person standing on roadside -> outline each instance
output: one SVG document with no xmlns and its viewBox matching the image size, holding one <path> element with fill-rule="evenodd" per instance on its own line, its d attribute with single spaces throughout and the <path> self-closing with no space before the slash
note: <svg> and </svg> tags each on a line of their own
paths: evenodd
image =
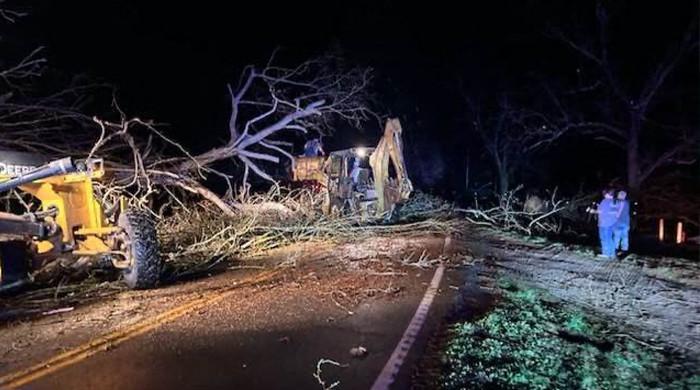
<svg viewBox="0 0 700 390">
<path fill-rule="evenodd" d="M 613 230 L 613 234 L 614 248 L 621 251 L 620 255 L 626 254 L 629 250 L 630 213 L 630 204 L 625 191 L 622 190 L 618 192 L 616 200 L 617 214 L 617 218 Z"/>
<path fill-rule="evenodd" d="M 603 199 L 596 209 L 587 209 L 588 213 L 598 214 L 598 223 L 599 237 L 601 245 L 601 256 L 610 259 L 615 259 L 615 249 L 613 237 L 613 229 L 617 220 L 618 212 L 616 205 L 613 200 L 613 189 L 605 189 L 603 192 Z"/>
</svg>

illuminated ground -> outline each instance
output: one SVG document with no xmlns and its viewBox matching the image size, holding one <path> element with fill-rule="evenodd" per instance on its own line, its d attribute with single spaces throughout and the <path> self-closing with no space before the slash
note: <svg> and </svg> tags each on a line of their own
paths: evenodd
<svg viewBox="0 0 700 390">
<path fill-rule="evenodd" d="M 333 359 L 344 367 L 323 366 L 322 378 L 327 385 L 340 380 L 340 388 L 369 388 L 399 340 L 424 293 L 435 269 L 402 264 L 409 254 L 426 253 L 426 259 L 444 258 L 449 267 L 428 320 L 400 373 L 396 388 L 434 388 L 451 357 L 458 359 L 450 363 L 466 377 L 470 375 L 460 364 L 472 357 L 493 358 L 482 344 L 459 342 L 459 335 L 473 331 L 471 324 L 498 314 L 504 291 L 495 286 L 503 277 L 537 286 L 558 301 L 584 308 L 592 323 L 604 319 L 607 331 L 624 335 L 605 339 L 614 348 L 628 348 L 629 336 L 653 347 L 654 351 L 675 351 L 668 364 L 678 366 L 697 358 L 700 335 L 698 268 L 697 263 L 632 257 L 617 263 L 604 263 L 594 258 L 590 249 L 569 247 L 484 231 L 468 231 L 455 239 L 423 234 L 336 244 L 303 244 L 277 250 L 245 264 L 248 268 L 231 270 L 149 291 L 112 291 L 110 285 L 96 287 L 94 300 L 64 313 L 20 319 L 5 324 L 0 335 L 0 376 L 13 373 L 108 334 L 131 329 L 138 323 L 155 322 L 146 331 L 129 333 L 117 342 L 106 342 L 57 371 L 41 367 L 26 387 L 41 389 L 72 388 L 127 388 L 138 389 L 207 388 L 321 388 L 314 375 L 319 359 Z M 157 316 L 199 300 L 204 303 L 161 321 Z M 17 310 L 27 303 L 20 296 L 5 302 L 5 314 L 14 303 Z M 550 375 L 566 377 L 574 371 L 561 364 Z M 361 346 L 369 351 L 363 358 L 352 357 L 349 349 Z M 527 351 L 507 348 L 495 352 L 516 356 Z M 461 382 L 449 382 L 444 376 L 440 384 L 459 388 Z M 532 314 L 525 303 L 516 304 L 526 316 Z M 533 341 L 528 332 L 516 336 Z M 253 277 L 255 283 L 242 285 Z"/>
<path fill-rule="evenodd" d="M 275 252 L 256 263 L 266 268 L 229 271 L 213 277 L 145 292 L 123 292 L 69 312 L 7 326 L 0 336 L 1 344 L 7 346 L 2 357 L 2 374 L 12 373 L 105 334 L 142 321 L 223 287 L 273 269 L 279 272 L 255 285 L 236 288 L 225 299 L 198 309 L 115 346 L 107 345 L 108 350 L 80 360 L 56 372 L 43 374 L 26 388 L 116 388 L 145 389 L 200 388 L 316 388 L 319 382 L 313 377 L 318 359 L 327 358 L 348 365 L 342 368 L 324 367 L 323 376 L 329 383 L 339 379 L 345 388 L 366 388 L 371 385 L 396 345 L 424 293 L 434 270 L 398 264 L 398 260 L 412 251 L 426 249 L 428 253 L 451 253 L 442 236 L 416 237 L 393 240 L 380 239 L 360 245 L 304 245 Z M 440 322 L 450 307 L 460 282 L 459 272 L 450 271 L 444 280 L 429 319 L 400 376 L 399 383 L 407 384 L 415 361 L 428 335 Z M 364 358 L 354 358 L 348 351 L 357 346 L 364 346 L 369 352 Z M 337 261 L 342 254 L 348 261 Z"/>
</svg>

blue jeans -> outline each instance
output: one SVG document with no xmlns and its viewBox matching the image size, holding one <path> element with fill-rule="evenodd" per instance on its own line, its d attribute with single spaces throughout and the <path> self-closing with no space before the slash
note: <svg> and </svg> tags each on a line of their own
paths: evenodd
<svg viewBox="0 0 700 390">
<path fill-rule="evenodd" d="M 611 258 L 615 256 L 615 247 L 613 237 L 613 227 L 611 226 L 604 227 L 599 225 L 599 234 L 601 245 L 602 255 L 607 256 Z"/>
<path fill-rule="evenodd" d="M 629 247 L 629 232 L 630 228 L 629 225 L 616 225 L 613 230 L 613 234 L 614 246 L 615 249 L 619 249 L 623 251 L 628 251 Z"/>
</svg>

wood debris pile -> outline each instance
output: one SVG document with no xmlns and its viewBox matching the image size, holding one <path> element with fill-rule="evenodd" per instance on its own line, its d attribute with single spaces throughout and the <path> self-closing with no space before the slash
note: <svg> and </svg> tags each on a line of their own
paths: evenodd
<svg viewBox="0 0 700 390">
<path fill-rule="evenodd" d="M 423 233 L 448 233 L 454 230 L 458 222 L 449 218 L 451 206 L 438 198 L 419 193 L 405 204 L 399 212 L 398 223 L 388 223 L 383 220 L 370 221 L 362 219 L 359 215 L 331 216 L 322 214 L 323 195 L 306 189 L 288 190 L 275 187 L 267 193 L 237 199 L 237 214 L 233 217 L 222 213 L 216 208 L 204 202 L 176 209 L 174 213 L 161 219 L 158 227 L 162 252 L 175 275 L 210 268 L 219 263 L 256 256 L 269 250 L 294 243 L 308 241 L 336 241 L 359 240 L 375 235 L 402 234 L 419 231 Z"/>
<path fill-rule="evenodd" d="M 464 214 L 466 219 L 473 224 L 531 235 L 536 234 L 558 233 L 562 229 L 562 224 L 558 214 L 567 209 L 568 202 L 556 198 L 556 189 L 552 192 L 550 199 L 533 201 L 536 197 L 529 197 L 525 200 L 519 195 L 522 185 L 497 197 L 497 201 L 495 205 L 488 207 L 480 206 L 476 200 L 474 207 L 455 209 Z"/>
</svg>

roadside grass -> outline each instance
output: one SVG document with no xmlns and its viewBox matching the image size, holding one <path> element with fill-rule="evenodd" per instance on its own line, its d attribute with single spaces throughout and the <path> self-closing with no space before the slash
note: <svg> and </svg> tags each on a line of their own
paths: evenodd
<svg viewBox="0 0 700 390">
<path fill-rule="evenodd" d="M 603 321 L 575 308 L 566 306 L 554 300 L 541 290 L 520 286 L 502 279 L 499 283 L 503 293 L 501 302 L 487 315 L 475 321 L 457 323 L 449 330 L 447 343 L 442 358 L 440 387 L 446 389 L 644 389 L 654 388 L 675 389 L 700 389 L 700 376 L 698 372 L 691 373 L 670 355 L 627 337 L 619 337 L 619 333 Z"/>
</svg>

